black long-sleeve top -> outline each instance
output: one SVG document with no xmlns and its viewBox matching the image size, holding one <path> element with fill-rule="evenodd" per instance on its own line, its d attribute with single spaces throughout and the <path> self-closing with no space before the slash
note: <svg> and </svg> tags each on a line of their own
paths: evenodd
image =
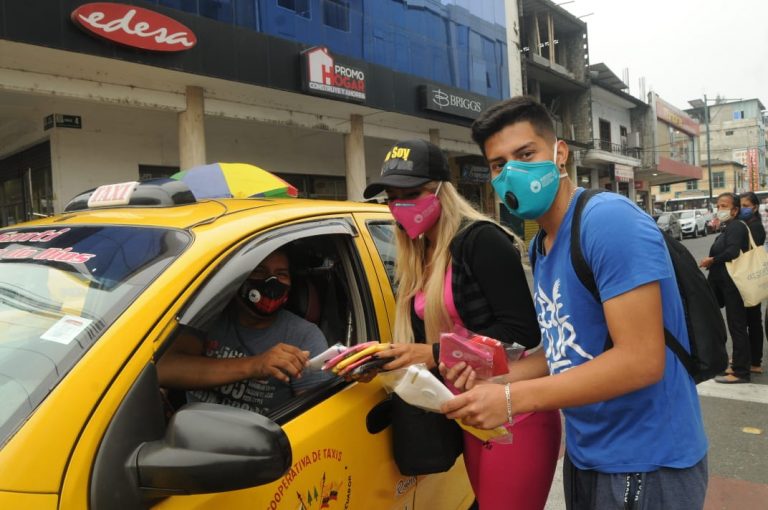
<svg viewBox="0 0 768 510">
<path fill-rule="evenodd" d="M 456 307 L 463 324 L 471 331 L 508 343 L 516 342 L 528 348 L 536 347 L 540 342 L 540 332 L 531 295 L 522 265 L 520 255 L 511 238 L 496 225 L 489 222 L 477 222 L 460 233 L 451 245 L 453 277 L 453 294 Z M 417 317 L 411 305 L 411 316 L 415 338 L 421 342 L 425 337 L 423 321 Z"/>
<path fill-rule="evenodd" d="M 723 230 L 717 237 L 711 246 L 709 254 L 714 260 L 709 269 L 711 277 L 730 278 L 725 267 L 725 263 L 738 257 L 742 251 L 747 251 L 749 247 L 748 231 L 745 223 L 737 220 L 732 220 L 727 222 Z"/>
<path fill-rule="evenodd" d="M 762 246 L 765 244 L 766 234 L 761 218 L 758 212 L 749 217 L 749 219 L 745 220 L 755 242 L 756 246 Z"/>
</svg>

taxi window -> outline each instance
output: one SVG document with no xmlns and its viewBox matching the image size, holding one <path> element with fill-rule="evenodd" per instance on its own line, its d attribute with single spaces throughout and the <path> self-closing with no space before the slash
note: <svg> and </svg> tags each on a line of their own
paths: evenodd
<svg viewBox="0 0 768 510">
<path fill-rule="evenodd" d="M 77 362 L 111 324 L 155 277 L 178 256 L 192 239 L 186 232 L 159 228 L 116 226 L 65 226 L 67 227 L 7 229 L 0 230 L 0 445 L 5 441 Z"/>
<path fill-rule="evenodd" d="M 390 221 L 368 221 L 367 226 L 376 247 L 379 255 L 384 266 L 394 294 L 396 294 L 395 272 L 396 250 L 394 234 L 394 223 Z"/>
</svg>

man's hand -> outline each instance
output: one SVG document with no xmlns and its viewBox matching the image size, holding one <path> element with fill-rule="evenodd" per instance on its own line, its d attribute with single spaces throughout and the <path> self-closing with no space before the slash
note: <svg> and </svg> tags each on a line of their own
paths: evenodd
<svg viewBox="0 0 768 510">
<path fill-rule="evenodd" d="M 393 370 L 420 363 L 424 363 L 429 369 L 435 368 L 436 364 L 433 355 L 432 344 L 406 343 L 392 343 L 390 349 L 380 351 L 374 356 L 377 358 L 394 358 L 391 362 L 383 366 L 383 370 Z"/>
<path fill-rule="evenodd" d="M 706 257 L 700 261 L 699 266 L 700 267 L 708 269 L 710 268 L 714 261 L 714 257 Z"/>
<path fill-rule="evenodd" d="M 287 383 L 293 378 L 299 378 L 301 373 L 308 364 L 309 360 L 309 351 L 303 351 L 296 347 L 288 344 L 280 343 L 263 353 L 252 357 L 253 363 L 253 373 L 251 378 L 260 379 L 265 379 L 271 376 Z"/>
<path fill-rule="evenodd" d="M 465 424 L 483 429 L 491 429 L 507 423 L 507 407 L 504 385 L 494 384 L 482 384 L 474 387 L 466 392 L 459 395 L 445 403 L 441 406 L 441 410 L 450 419 L 461 419 Z"/>
</svg>

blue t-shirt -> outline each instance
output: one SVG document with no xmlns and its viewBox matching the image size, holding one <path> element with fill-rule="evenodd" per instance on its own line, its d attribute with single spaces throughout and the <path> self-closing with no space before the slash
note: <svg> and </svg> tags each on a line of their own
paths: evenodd
<svg viewBox="0 0 768 510">
<path fill-rule="evenodd" d="M 645 472 L 657 470 L 661 467 L 686 468 L 697 464 L 706 455 L 707 445 L 695 384 L 674 353 L 667 348 L 664 378 L 656 384 L 604 402 L 563 409 L 566 420 L 566 444 L 569 455 L 576 467 L 608 473 Z M 650 282 L 659 281 L 661 286 L 664 325 L 687 350 L 689 344 L 683 309 L 671 261 L 662 235 L 651 218 L 623 196 L 613 193 L 601 193 L 590 199 L 583 212 L 580 237 L 583 254 L 594 275 L 601 299 L 606 301 Z M 560 226 L 549 254 L 537 253 L 534 278 L 534 300 L 550 373 L 554 375 L 589 361 L 604 352 L 608 330 L 602 307 L 578 279 L 570 259 L 570 232 L 576 199 L 575 197 Z"/>
</svg>

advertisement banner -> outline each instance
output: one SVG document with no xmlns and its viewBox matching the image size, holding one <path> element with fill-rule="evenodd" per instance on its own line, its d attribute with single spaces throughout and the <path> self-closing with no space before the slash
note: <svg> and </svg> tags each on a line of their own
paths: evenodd
<svg viewBox="0 0 768 510">
<path fill-rule="evenodd" d="M 326 47 L 314 47 L 302 52 L 302 82 L 303 88 L 307 93 L 351 101 L 362 102 L 366 101 L 366 68 L 362 65 L 346 63 L 343 58 L 332 55 Z"/>
</svg>

